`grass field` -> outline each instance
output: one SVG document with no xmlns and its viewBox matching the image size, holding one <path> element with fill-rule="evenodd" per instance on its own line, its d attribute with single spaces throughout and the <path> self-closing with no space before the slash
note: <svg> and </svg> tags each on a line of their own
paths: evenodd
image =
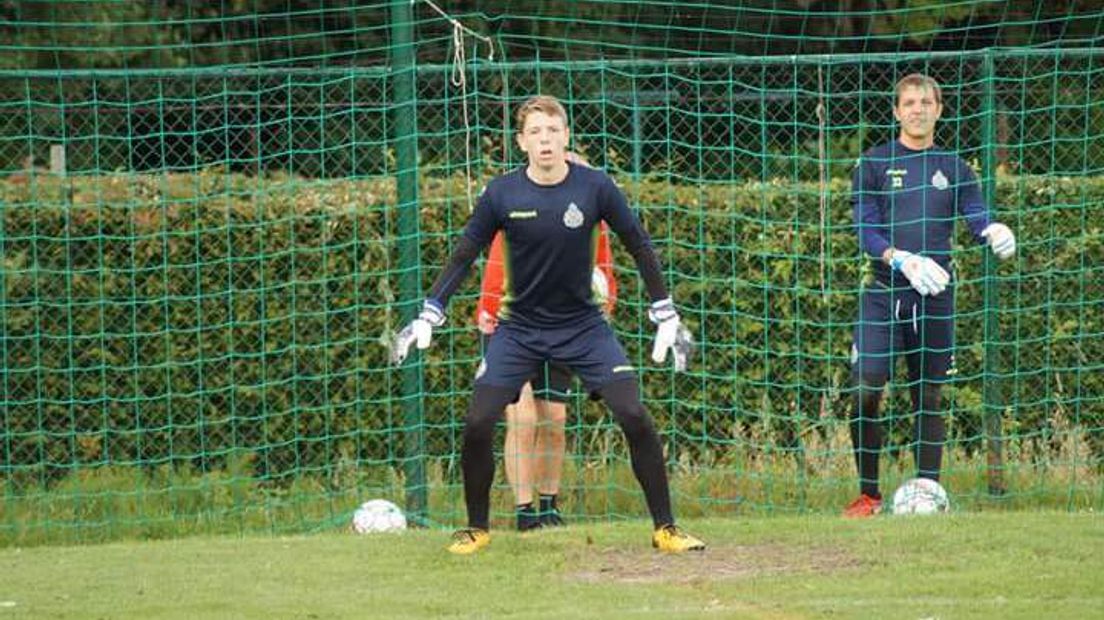
<svg viewBox="0 0 1104 620">
<path fill-rule="evenodd" d="M 413 530 L 397 535 L 357 536 L 335 532 L 310 536 L 207 537 L 77 546 L 0 549 L 0 618 L 422 618 L 1079 618 L 1104 617 L 1104 518 L 1093 512 L 995 512 L 912 518 L 881 517 L 856 523 L 829 516 L 739 518 L 685 521 L 684 525 L 712 545 L 705 553 L 680 556 L 659 555 L 648 548 L 648 525 L 642 521 L 578 525 L 524 536 L 498 530 L 489 549 L 472 557 L 452 557 L 443 550 L 449 536 L 442 530 Z"/>
</svg>

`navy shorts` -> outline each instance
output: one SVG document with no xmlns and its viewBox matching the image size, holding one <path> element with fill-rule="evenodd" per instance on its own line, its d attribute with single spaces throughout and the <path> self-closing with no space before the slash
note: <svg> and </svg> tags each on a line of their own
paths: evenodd
<svg viewBox="0 0 1104 620">
<path fill-rule="evenodd" d="M 579 377 L 588 391 L 592 393 L 608 383 L 627 378 L 635 378 L 636 373 L 608 323 L 602 319 L 588 326 L 551 329 L 543 329 L 521 326 L 505 322 L 500 323 L 491 338 L 476 374 L 476 384 L 519 390 L 542 371 L 547 363 L 554 366 L 563 366 Z"/>
<path fill-rule="evenodd" d="M 851 358 L 853 379 L 872 386 L 880 386 L 893 376 L 895 361 L 899 355 L 905 354 L 910 381 L 946 382 L 956 374 L 954 356 L 954 288 L 949 286 L 941 295 L 930 297 L 923 296 L 911 288 L 891 289 L 878 282 L 863 289 L 860 300 L 859 320 L 855 326 Z"/>
<path fill-rule="evenodd" d="M 542 400 L 565 403 L 569 401 L 572 395 L 573 380 L 571 372 L 569 368 L 560 363 L 547 362 L 542 364 L 539 370 L 529 381 L 535 398 Z M 491 337 L 484 334 L 481 338 L 482 349 L 486 351 Z"/>
</svg>

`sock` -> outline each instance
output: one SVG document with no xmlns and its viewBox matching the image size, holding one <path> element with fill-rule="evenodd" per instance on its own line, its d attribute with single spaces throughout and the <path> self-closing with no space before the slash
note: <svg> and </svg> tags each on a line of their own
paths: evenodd
<svg viewBox="0 0 1104 620">
<path fill-rule="evenodd" d="M 535 509 L 532 502 L 516 505 L 517 525 L 518 531 L 525 531 L 541 527 L 539 515 Z"/>
<path fill-rule="evenodd" d="M 560 514 L 556 505 L 557 494 L 542 494 L 539 496 L 540 506 L 540 519 L 542 526 L 549 527 L 556 527 L 565 525 L 565 521 Z"/>
<path fill-rule="evenodd" d="M 539 509 L 541 514 L 546 514 L 557 510 L 556 501 L 558 495 L 552 494 L 539 494 Z"/>
</svg>

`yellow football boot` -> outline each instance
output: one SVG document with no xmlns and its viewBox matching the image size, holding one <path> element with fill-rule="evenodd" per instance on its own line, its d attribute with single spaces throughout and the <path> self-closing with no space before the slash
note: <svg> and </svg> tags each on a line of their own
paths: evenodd
<svg viewBox="0 0 1104 620">
<path fill-rule="evenodd" d="M 652 539 L 652 547 L 664 552 L 677 553 L 688 551 L 703 551 L 706 547 L 705 543 L 693 536 L 682 531 L 676 526 L 672 524 L 667 524 L 655 530 Z"/>
<path fill-rule="evenodd" d="M 488 531 L 476 528 L 462 528 L 453 533 L 452 537 L 453 541 L 448 547 L 448 551 L 454 554 L 466 555 L 471 554 L 490 544 L 490 535 Z"/>
</svg>

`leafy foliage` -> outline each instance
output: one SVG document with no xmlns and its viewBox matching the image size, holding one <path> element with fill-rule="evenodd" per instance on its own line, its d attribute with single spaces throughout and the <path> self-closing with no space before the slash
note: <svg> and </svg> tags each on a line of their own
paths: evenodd
<svg viewBox="0 0 1104 620">
<path fill-rule="evenodd" d="M 258 179 L 216 172 L 193 175 L 112 176 L 2 184 L 4 333 L 6 461 L 27 483 L 48 481 L 83 467 L 112 463 L 187 464 L 203 472 L 223 468 L 230 454 L 250 449 L 254 475 L 279 484 L 311 471 L 325 475 L 341 463 L 394 464 L 405 458 L 400 408 L 404 398 L 381 341 L 403 321 L 394 308 L 417 294 L 398 287 L 395 190 L 390 180 L 320 182 L 289 178 Z M 628 258 L 616 243 L 622 302 L 613 321 L 643 376 L 644 390 L 674 459 L 695 467 L 761 458 L 800 458 L 812 437 L 831 435 L 847 409 L 850 335 L 862 265 L 850 223 L 848 184 L 836 180 L 822 190 L 814 184 L 680 185 L 648 178 L 623 182 L 662 255 L 676 300 L 701 346 L 689 377 L 650 367 L 643 293 Z M 1033 454 L 1062 458 L 1069 439 L 1093 450 L 1086 463 L 1104 463 L 1101 318 L 1090 310 L 1099 300 L 1093 257 L 1104 251 L 1098 211 L 1104 200 L 1104 181 L 1012 176 L 997 183 L 1002 216 L 1021 236 L 1022 257 L 988 272 L 984 250 L 965 238 L 957 255 L 959 379 L 949 398 L 954 447 L 968 453 L 982 448 L 984 416 L 1002 414 L 1012 443 L 1023 442 Z M 451 307 L 451 325 L 425 356 L 424 411 L 428 458 L 451 461 L 479 349 L 470 324 L 474 292 L 469 286 Z M 425 179 L 422 186 L 422 277 L 427 287 L 467 215 L 462 178 Z M 889 414 L 907 422 L 909 407 L 901 398 L 890 400 Z M 580 416 L 603 415 L 577 402 Z M 594 446 L 579 444 L 585 458 Z"/>
</svg>

